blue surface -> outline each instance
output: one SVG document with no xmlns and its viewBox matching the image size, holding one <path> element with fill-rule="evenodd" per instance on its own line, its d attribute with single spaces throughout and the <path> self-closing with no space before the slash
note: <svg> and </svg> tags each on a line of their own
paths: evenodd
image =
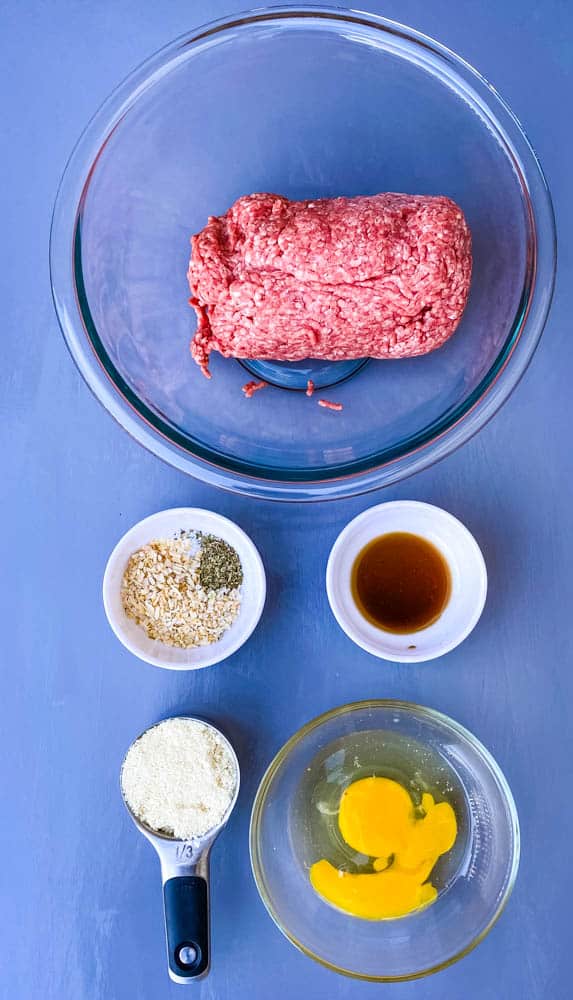
<svg viewBox="0 0 573 1000">
<path fill-rule="evenodd" d="M 571 997 L 570 958 L 573 701 L 572 641 L 569 620 L 573 597 L 571 330 L 565 295 L 573 280 L 570 234 L 573 228 L 572 137 L 564 117 L 571 95 L 573 8 L 561 0 L 458 4 L 451 0 L 392 0 L 364 5 L 425 30 L 458 51 L 491 78 L 523 121 L 549 177 L 562 239 L 559 282 L 552 315 L 532 368 L 501 414 L 462 451 L 407 483 L 376 496 L 324 506 L 288 507 L 219 494 L 160 464 L 131 441 L 88 394 L 66 353 L 51 305 L 46 259 L 51 203 L 69 150 L 90 114 L 124 74 L 154 49 L 203 20 L 240 9 L 229 1 L 158 4 L 104 0 L 97 4 L 36 0 L 30 4 L 2 3 L 3 257 L 1 406 L 3 529 L 1 537 L 2 679 L 0 997 L 12 1000 L 153 1000 L 181 995 L 167 980 L 158 867 L 155 856 L 125 816 L 118 791 L 118 767 L 126 746 L 143 727 L 168 714 L 200 711 L 222 725 L 237 746 L 244 782 L 236 812 L 213 854 L 213 972 L 194 994 L 206 1000 L 264 1000 L 268 997 L 349 1000 L 383 994 L 401 1000 L 545 1000 Z M 296 952 L 273 926 L 258 898 L 248 865 L 247 832 L 251 800 L 263 769 L 283 741 L 305 721 L 333 705 L 371 696 L 400 696 L 439 708 L 469 727 L 494 753 L 511 783 L 522 819 L 522 872 L 507 910 L 485 943 L 458 965 L 426 981 L 381 988 L 340 978 Z M 179 504 L 205 505 L 233 517 L 253 535 L 268 567 L 270 594 L 263 620 L 249 644 L 227 662 L 195 675 L 171 674 L 140 663 L 120 647 L 106 624 L 99 595 L 106 556 L 124 529 L 149 512 Z M 466 521 L 482 544 L 490 572 L 490 594 L 484 617 L 469 641 L 449 656 L 424 666 L 397 666 L 378 662 L 349 643 L 329 614 L 323 580 L 328 549 L 346 520 L 373 502 L 399 496 L 439 503 Z"/>
</svg>

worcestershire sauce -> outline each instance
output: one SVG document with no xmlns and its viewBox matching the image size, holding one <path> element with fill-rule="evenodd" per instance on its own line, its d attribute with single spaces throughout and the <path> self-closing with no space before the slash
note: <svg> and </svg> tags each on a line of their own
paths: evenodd
<svg viewBox="0 0 573 1000">
<path fill-rule="evenodd" d="M 451 590 L 451 577 L 448 564 L 437 548 L 425 538 L 406 532 L 393 532 L 375 538 L 364 547 L 355 559 L 351 576 L 352 595 L 359 610 L 370 623 L 388 632 L 403 634 L 419 631 L 434 623 L 447 605 Z"/>
</svg>

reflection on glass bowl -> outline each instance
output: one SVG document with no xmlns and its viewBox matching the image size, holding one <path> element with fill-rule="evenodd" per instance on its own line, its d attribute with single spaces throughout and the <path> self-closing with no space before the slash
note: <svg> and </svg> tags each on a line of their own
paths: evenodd
<svg viewBox="0 0 573 1000">
<path fill-rule="evenodd" d="M 121 84 L 88 125 L 69 162 L 56 200 L 51 239 L 51 270 L 54 301 L 68 346 L 85 380 L 107 409 L 138 441 L 172 465 L 216 485 L 262 497 L 305 500 L 345 496 L 392 483 L 442 457 L 477 431 L 505 400 L 527 366 L 541 333 L 551 299 L 555 258 L 552 206 L 539 164 L 516 119 L 485 80 L 452 52 L 413 30 L 375 16 L 333 9 L 291 8 L 262 10 L 210 25 L 176 41 L 148 61 Z M 461 205 L 473 233 L 474 269 L 470 299 L 459 329 L 445 347 L 427 356 L 400 361 L 377 361 L 320 372 L 330 398 L 345 406 L 340 414 L 325 410 L 302 392 L 268 388 L 246 400 L 240 389 L 249 376 L 240 362 L 214 356 L 210 383 L 192 363 L 187 349 L 195 326 L 186 281 L 190 234 L 202 228 L 210 214 L 222 214 L 240 194 L 268 190 L 294 198 L 366 194 L 387 191 L 449 195 Z M 272 371 L 270 380 L 302 389 L 289 367 Z"/>
</svg>

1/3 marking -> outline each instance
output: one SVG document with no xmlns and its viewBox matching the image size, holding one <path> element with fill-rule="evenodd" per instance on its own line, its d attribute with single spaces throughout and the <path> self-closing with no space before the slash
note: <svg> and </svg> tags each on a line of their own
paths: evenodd
<svg viewBox="0 0 573 1000">
<path fill-rule="evenodd" d="M 178 845 L 176 849 L 176 856 L 177 860 L 192 860 L 194 852 L 192 843 L 185 842 Z"/>
</svg>

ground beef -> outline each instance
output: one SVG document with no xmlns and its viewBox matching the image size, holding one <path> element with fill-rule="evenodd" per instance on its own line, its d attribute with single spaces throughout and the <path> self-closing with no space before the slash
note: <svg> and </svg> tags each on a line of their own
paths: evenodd
<svg viewBox="0 0 573 1000">
<path fill-rule="evenodd" d="M 318 400 L 318 406 L 334 411 L 339 412 L 343 410 L 343 404 L 336 402 L 330 401 L 322 398 Z"/>
<path fill-rule="evenodd" d="M 255 381 L 253 380 L 248 382 L 242 387 L 242 391 L 247 399 L 251 399 L 255 392 L 259 391 L 264 388 L 269 384 L 264 381 Z"/>
<path fill-rule="evenodd" d="M 273 194 L 255 194 L 239 198 L 223 217 L 211 217 L 203 230 L 193 237 L 188 279 L 199 324 L 191 345 L 192 356 L 208 376 L 209 353 L 215 349 L 225 356 L 295 361 L 307 358 L 346 359 L 365 357 L 402 358 L 427 353 L 442 345 L 456 329 L 467 300 L 471 275 L 471 236 L 461 209 L 449 198 L 388 193 L 364 197 L 295 202 Z"/>
</svg>

